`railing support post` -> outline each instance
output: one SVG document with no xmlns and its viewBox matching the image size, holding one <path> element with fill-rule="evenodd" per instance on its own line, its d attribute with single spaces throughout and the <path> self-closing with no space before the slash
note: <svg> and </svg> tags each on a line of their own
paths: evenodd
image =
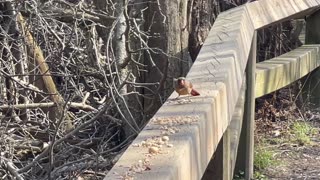
<svg viewBox="0 0 320 180">
<path fill-rule="evenodd" d="M 305 100 L 306 98 L 308 103 L 309 102 L 313 104 L 316 108 L 320 107 L 320 67 L 319 67 L 313 71 L 307 79 L 307 83 L 306 81 L 304 88 L 303 86 L 303 96 Z M 314 13 L 306 18 L 306 35 L 305 44 L 320 44 L 320 10 L 318 10 L 318 11 Z M 318 61 L 318 65 L 320 62 L 319 57 L 315 60 Z"/>
<path fill-rule="evenodd" d="M 221 179 L 226 180 L 231 180 L 231 160 L 230 162 L 231 154 L 230 156 L 231 150 L 230 132 L 230 126 L 228 126 L 228 127 L 224 133 L 222 140 L 223 142 L 223 178 Z"/>
<path fill-rule="evenodd" d="M 233 179 L 233 173 L 235 166 L 235 161 L 241 128 L 242 124 L 243 116 L 244 103 L 246 84 L 244 83 L 241 88 L 235 111 L 233 115 L 230 123 L 223 135 L 211 160 L 208 165 L 206 170 L 201 180 L 229 180 Z"/>
<path fill-rule="evenodd" d="M 231 174 L 230 149 L 230 127 L 228 127 L 224 133 L 211 160 L 208 165 L 208 166 L 202 178 L 202 180 L 231 180 Z"/>
<path fill-rule="evenodd" d="M 245 180 L 249 180 L 253 178 L 253 173 L 254 151 L 254 126 L 255 104 L 255 75 L 256 63 L 257 41 L 257 33 L 255 30 L 254 34 L 246 70 L 246 79 L 247 85 L 244 109 L 244 114 L 242 127 L 237 156 L 236 168 L 236 172 L 243 171 L 245 175 Z"/>
</svg>

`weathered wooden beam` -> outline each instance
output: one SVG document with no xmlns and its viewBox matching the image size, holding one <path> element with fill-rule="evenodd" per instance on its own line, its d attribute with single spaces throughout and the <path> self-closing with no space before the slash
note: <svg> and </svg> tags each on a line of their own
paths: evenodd
<svg viewBox="0 0 320 180">
<path fill-rule="evenodd" d="M 234 166 L 237 155 L 237 151 L 239 143 L 240 136 L 244 110 L 244 104 L 246 84 L 244 83 L 241 89 L 240 96 L 237 102 L 236 108 L 229 126 L 228 127 L 219 143 L 217 148 L 211 160 L 208 165 L 206 170 L 201 180 L 210 180 L 214 179 L 217 180 L 228 179 L 226 180 L 232 179 L 234 170 Z"/>
<path fill-rule="evenodd" d="M 257 32 L 255 32 L 254 37 L 251 44 L 251 49 L 246 70 L 247 83 L 246 84 L 246 91 L 245 98 L 244 113 L 241 131 L 239 142 L 235 165 L 235 173 L 244 172 L 246 180 L 253 178 L 253 172 L 254 150 L 254 125 L 255 91 L 256 86 L 255 83 L 256 79 L 255 78 L 256 63 L 257 43 Z"/>
<path fill-rule="evenodd" d="M 201 180 L 211 180 L 213 179 L 218 180 L 224 180 L 225 172 L 226 171 L 224 161 L 224 154 L 227 152 L 224 152 L 224 145 L 226 144 L 224 138 L 225 140 L 225 134 L 222 139 L 220 141 L 214 153 L 212 158 L 207 167 L 206 172 L 205 170 L 203 177 L 202 176 Z M 228 132 L 228 130 L 225 131 Z M 228 149 L 227 146 L 226 148 Z"/>
<path fill-rule="evenodd" d="M 220 180 L 230 180 L 231 178 L 231 166 L 230 161 L 231 157 L 231 149 L 230 136 L 231 132 L 229 128 L 227 128 L 221 140 L 220 141 L 211 161 L 210 161 L 202 179 L 203 180 L 213 180 L 211 179 Z"/>
<path fill-rule="evenodd" d="M 253 39 L 251 45 L 251 49 L 248 62 L 246 71 L 247 83 L 246 96 L 245 100 L 244 113 L 244 120 L 243 118 L 244 129 L 242 129 L 242 132 L 244 132 L 245 136 L 244 135 L 245 142 L 244 144 L 240 144 L 240 148 L 241 147 L 245 146 L 245 166 L 244 171 L 246 180 L 249 180 L 253 178 L 253 173 L 254 151 L 254 128 L 255 106 L 255 72 L 256 68 L 257 46 L 257 32 L 255 31 Z"/>
<path fill-rule="evenodd" d="M 223 180 L 230 180 L 232 179 L 231 174 L 231 168 L 232 168 L 230 160 L 231 158 L 231 136 L 231 131 L 229 126 L 224 133 L 223 138 L 222 136 L 223 148 L 223 161 L 222 165 L 223 169 L 222 177 L 223 175 Z"/>
<path fill-rule="evenodd" d="M 232 120 L 229 126 L 231 133 L 231 160 L 230 158 L 231 166 L 231 177 L 233 177 L 234 176 L 236 160 L 237 159 L 238 149 L 240 138 L 242 127 L 243 122 L 245 95 L 246 83 L 244 82 L 239 99 L 237 104 L 235 114 L 234 112 Z"/>
<path fill-rule="evenodd" d="M 259 29 L 277 23 L 287 20 L 295 18 L 299 18 L 310 14 L 318 9 L 319 9 L 320 1 L 318 0 L 261 0 L 252 2 L 245 5 L 252 20 L 253 25 L 255 29 Z"/>
<path fill-rule="evenodd" d="M 179 100 L 174 100 L 177 94 L 173 94 L 165 105 L 164 104 L 154 117 L 137 137 L 133 143 L 127 150 L 105 179 L 116 179 L 126 175 L 134 177 L 136 179 L 153 179 L 157 180 L 170 179 L 200 179 L 220 140 L 224 131 L 224 125 L 226 117 L 225 113 L 227 108 L 226 101 L 227 95 L 217 96 L 226 91 L 225 85 L 221 83 L 207 85 L 208 87 L 218 89 L 218 91 L 199 91 L 203 97 L 190 98 L 192 102 L 189 102 L 188 98 L 183 97 Z M 168 145 L 172 143 L 173 147 L 169 147 L 164 143 L 158 153 L 149 154 L 149 147 L 158 144 L 158 139 L 165 135 L 169 137 Z M 149 161 L 150 170 L 143 168 L 142 172 L 137 172 L 134 167 L 140 166 L 140 161 Z"/>
<path fill-rule="evenodd" d="M 192 98 L 193 103 L 185 103 L 173 100 L 177 96 L 175 93 L 168 99 L 168 103 L 162 106 L 154 117 L 168 119 L 169 123 L 174 122 L 176 118 L 182 118 L 187 115 L 193 116 L 196 115 L 201 118 L 192 125 L 183 127 L 178 126 L 179 132 L 170 136 L 170 140 L 174 147 L 170 149 L 163 147 L 165 153 L 161 153 L 150 160 L 151 166 L 151 170 L 141 173 L 135 173 L 135 179 L 200 179 L 218 144 L 231 120 L 239 94 L 239 90 L 242 85 L 243 77 L 242 69 L 243 61 L 237 61 L 237 58 L 248 58 L 246 53 L 251 48 L 247 46 L 247 41 L 250 45 L 253 30 L 247 13 L 241 9 L 225 12 L 221 19 L 216 21 L 216 23 L 225 25 L 229 24 L 228 31 L 223 28 L 217 31 L 211 31 L 208 39 L 208 43 L 204 44 L 199 56 L 188 75 L 187 78 L 193 82 L 196 89 L 200 92 L 201 96 Z M 141 160 L 143 161 L 148 151 L 148 147 L 138 147 L 130 146 L 117 163 L 109 173 L 106 179 L 114 179 L 132 173 L 127 167 L 133 166 Z M 163 127 L 155 125 L 152 119 L 143 131 L 141 132 L 133 143 L 137 144 L 148 138 L 160 136 Z M 219 35 L 226 37 L 226 46 L 219 46 Z M 234 17 L 236 23 L 231 23 L 229 17 Z M 201 66 L 201 70 L 196 70 Z M 217 40 L 215 44 L 213 39 Z M 214 53 L 219 51 L 219 54 Z M 215 57 L 220 58 L 215 60 Z M 204 69 L 202 65 L 205 65 Z"/>
<path fill-rule="evenodd" d="M 191 103 L 187 103 L 182 101 L 175 101 L 176 94 L 172 95 L 156 114 L 154 119 L 149 122 L 133 143 L 123 155 L 118 162 L 108 174 L 105 179 L 114 179 L 128 175 L 132 175 L 137 179 L 197 179 L 201 178 L 224 133 L 229 125 L 236 108 L 236 104 L 240 95 L 240 91 L 244 77 L 255 29 L 299 15 L 315 9 L 320 5 L 320 1 L 310 0 L 260 0 L 254 2 L 235 8 L 220 14 L 214 24 L 196 60 L 186 78 L 193 82 L 195 88 L 200 92 L 201 96 L 193 98 Z M 162 132 L 168 127 L 173 128 L 179 128 L 179 131 L 170 135 L 170 141 L 174 148 L 160 147 L 160 153 L 150 155 L 148 152 L 148 147 L 134 147 L 139 144 L 149 139 L 155 139 L 162 136 Z M 172 126 L 170 125 L 176 123 L 178 119 L 188 119 L 186 115 L 198 119 L 190 125 L 185 124 Z M 147 156 L 149 162 L 148 167 L 137 173 L 132 172 L 136 169 L 131 167 L 141 166 Z M 254 138 L 250 135 L 253 129 L 252 120 L 246 124 L 248 131 L 247 138 Z M 248 166 L 248 173 L 252 168 L 251 164 L 253 158 L 249 157 L 247 162 Z M 163 125 L 155 124 L 162 120 L 167 123 Z M 245 109 L 252 111 L 253 103 Z M 251 153 L 246 156 L 252 156 L 252 145 L 250 143 Z M 254 100 L 255 96 L 251 96 L 251 101 Z M 251 82 L 250 88 L 255 84 Z M 271 6 L 267 3 L 271 2 Z"/>
<path fill-rule="evenodd" d="M 296 49 L 282 55 L 269 60 L 264 61 L 257 64 L 256 77 L 256 85 L 255 94 L 256 98 L 275 91 L 288 85 L 292 83 L 306 75 L 312 71 L 320 65 L 320 44 L 318 45 L 304 45 Z"/>
</svg>

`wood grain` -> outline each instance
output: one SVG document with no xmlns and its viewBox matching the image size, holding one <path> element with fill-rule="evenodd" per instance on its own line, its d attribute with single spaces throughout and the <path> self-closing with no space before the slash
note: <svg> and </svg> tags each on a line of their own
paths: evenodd
<svg viewBox="0 0 320 180">
<path fill-rule="evenodd" d="M 320 45 L 304 45 L 296 49 L 280 56 L 257 64 L 256 77 L 256 83 L 255 96 L 256 98 L 272 92 L 284 87 L 308 74 L 320 65 Z"/>
<path fill-rule="evenodd" d="M 187 76 L 187 80 L 190 80 L 202 96 L 191 97 L 191 102 L 177 101 L 172 100 L 178 95 L 173 93 L 135 140 L 132 144 L 137 144 L 149 138 L 161 136 L 162 130 L 161 125 L 154 124 L 156 118 L 167 118 L 169 122 L 176 122 L 176 119 L 187 116 L 197 116 L 200 118 L 191 125 L 177 125 L 180 129 L 177 133 L 170 135 L 170 141 L 173 145 L 172 149 L 163 148 L 160 154 L 154 155 L 150 160 L 150 170 L 132 175 L 134 179 L 182 179 L 184 180 L 201 178 L 208 164 L 231 120 L 236 111 L 236 106 L 244 80 L 245 71 L 248 61 L 251 44 L 255 30 L 274 23 L 282 21 L 309 13 L 317 9 L 320 5 L 320 1 L 312 0 L 259 0 L 230 10 L 220 14 L 214 24 L 197 58 Z M 113 179 L 120 178 L 129 173 L 131 167 L 146 157 L 148 149 L 144 147 L 135 147 L 131 145 L 104 179 Z M 292 70 L 291 67 L 296 67 L 295 63 L 291 61 L 283 64 L 285 71 L 280 75 L 271 77 L 279 77 L 286 73 L 289 80 L 285 80 L 282 84 L 285 84 L 297 77 L 298 77 L 312 69 L 310 67 L 314 62 L 307 58 L 304 62 L 308 62 L 309 64 L 298 69 L 300 70 Z M 265 76 L 262 78 L 257 76 L 257 82 L 256 86 L 263 87 L 268 84 L 259 82 L 264 82 Z M 259 90 L 267 93 L 273 89 L 268 86 L 267 90 Z M 293 78 L 289 75 L 295 75 Z"/>
</svg>

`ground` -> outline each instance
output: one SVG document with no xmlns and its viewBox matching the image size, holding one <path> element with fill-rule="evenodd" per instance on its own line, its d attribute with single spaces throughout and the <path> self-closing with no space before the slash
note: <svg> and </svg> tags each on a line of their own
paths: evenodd
<svg viewBox="0 0 320 180">
<path fill-rule="evenodd" d="M 276 161 L 275 164 L 268 167 L 261 172 L 269 179 L 320 179 L 320 143 L 319 126 L 318 122 L 308 122 L 311 126 L 311 127 L 315 128 L 318 134 L 313 135 L 309 144 L 300 145 L 294 142 L 286 141 L 280 142 L 276 142 L 271 139 L 272 137 L 267 138 L 270 142 L 263 145 L 268 145 L 266 148 L 273 152 L 273 157 Z"/>
<path fill-rule="evenodd" d="M 309 109 L 303 111 L 295 105 L 297 104 L 289 100 L 288 96 L 282 94 L 288 94 L 286 89 L 276 95 L 279 97 L 269 97 L 258 100 L 257 104 L 255 142 L 256 147 L 255 162 L 255 179 L 288 180 L 297 180 L 301 179 L 316 180 L 320 180 L 320 109 Z"/>
</svg>

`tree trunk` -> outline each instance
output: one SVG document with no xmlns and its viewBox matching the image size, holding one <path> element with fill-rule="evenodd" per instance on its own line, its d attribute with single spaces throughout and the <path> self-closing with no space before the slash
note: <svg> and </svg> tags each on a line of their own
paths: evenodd
<svg viewBox="0 0 320 180">
<path fill-rule="evenodd" d="M 130 77 L 131 70 L 126 62 L 128 59 L 128 53 L 126 48 L 126 44 L 131 42 L 126 42 L 128 31 L 127 33 L 128 23 L 124 13 L 127 13 L 127 0 L 118 0 L 116 8 L 116 15 L 119 19 L 116 25 L 115 32 L 115 57 L 119 70 L 119 84 L 125 83 L 128 80 L 127 78 Z M 124 117 L 121 118 L 124 120 L 124 129 L 125 137 L 128 137 L 134 133 L 138 133 L 139 127 L 135 118 L 131 113 L 129 99 L 127 95 L 128 91 L 128 88 L 126 84 L 119 90 L 120 95 L 118 98 L 119 105 Z"/>
<path fill-rule="evenodd" d="M 155 113 L 165 100 L 173 91 L 173 78 L 176 78 L 180 76 L 185 76 L 191 67 L 192 62 L 188 51 L 190 27 L 190 20 L 191 5 L 190 7 L 187 0 L 173 0 L 161 1 L 153 0 L 149 5 L 149 10 L 147 15 L 146 30 L 150 30 L 152 36 L 148 42 L 150 48 L 157 48 L 161 50 L 155 50 L 146 57 L 146 64 L 148 65 L 147 72 L 145 75 L 145 82 L 160 82 L 159 87 L 154 87 L 151 89 L 161 95 L 151 100 L 145 100 L 144 105 L 146 114 L 150 117 Z"/>
</svg>

